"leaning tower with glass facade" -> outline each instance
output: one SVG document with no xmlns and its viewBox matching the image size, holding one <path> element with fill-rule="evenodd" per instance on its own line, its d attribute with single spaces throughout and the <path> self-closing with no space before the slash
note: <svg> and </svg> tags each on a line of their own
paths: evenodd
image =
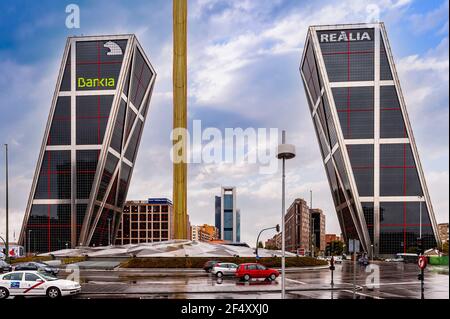
<svg viewBox="0 0 450 319">
<path fill-rule="evenodd" d="M 120 220 L 148 111 L 156 74 L 148 58 L 134 35 L 71 37 L 67 40 L 34 177 L 20 236 L 20 242 L 29 251 L 42 253 L 79 246 L 104 246 L 113 242 Z"/>
<path fill-rule="evenodd" d="M 359 239 L 363 251 L 377 256 L 408 252 L 418 246 L 420 237 L 425 249 L 437 246 L 438 236 L 437 226 L 431 201 L 400 85 L 384 23 L 314 26 L 309 29 L 301 62 L 300 71 L 337 214 L 345 240 Z"/>
</svg>

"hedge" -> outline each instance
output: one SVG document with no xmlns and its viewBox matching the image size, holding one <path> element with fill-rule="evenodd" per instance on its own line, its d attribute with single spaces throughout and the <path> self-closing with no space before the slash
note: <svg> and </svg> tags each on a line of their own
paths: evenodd
<svg viewBox="0 0 450 319">
<path fill-rule="evenodd" d="M 248 263 L 253 263 L 257 260 L 253 257 L 234 257 L 216 258 L 194 257 L 154 257 L 150 258 L 133 258 L 121 264 L 121 268 L 178 268 L 201 269 L 208 260 L 217 260 L 223 262 L 228 262 L 237 264 Z M 286 267 L 304 267 L 328 265 L 327 261 L 317 259 L 309 257 L 286 257 Z M 281 267 L 281 258 L 269 257 L 271 258 L 260 258 L 257 262 L 268 267 L 277 268 Z"/>
<path fill-rule="evenodd" d="M 45 262 L 53 260 L 58 259 L 53 256 L 30 256 L 28 257 L 24 257 L 13 259 L 11 259 L 11 264 L 15 264 L 27 262 Z M 61 258 L 61 264 L 64 265 L 85 261 L 88 258 L 84 257 L 67 257 L 65 258 Z"/>
</svg>

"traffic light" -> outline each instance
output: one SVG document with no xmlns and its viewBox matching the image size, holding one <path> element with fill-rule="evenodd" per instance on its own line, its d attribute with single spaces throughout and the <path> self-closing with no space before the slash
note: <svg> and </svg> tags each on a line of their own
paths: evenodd
<svg viewBox="0 0 450 319">
<path fill-rule="evenodd" d="M 276 227 L 276 232 L 279 233 L 280 231 L 280 225 L 277 224 Z"/>
<path fill-rule="evenodd" d="M 417 244 L 418 252 L 419 254 L 423 254 L 423 242 L 422 238 L 417 238 Z"/>
</svg>

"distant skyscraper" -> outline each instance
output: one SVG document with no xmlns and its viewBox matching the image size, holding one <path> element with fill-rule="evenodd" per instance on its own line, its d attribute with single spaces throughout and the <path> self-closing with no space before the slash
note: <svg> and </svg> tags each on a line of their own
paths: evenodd
<svg viewBox="0 0 450 319">
<path fill-rule="evenodd" d="M 155 80 L 156 74 L 141 46 L 134 35 L 119 35 L 113 36 L 70 37 L 67 41 L 47 124 L 27 205 L 20 237 L 21 245 L 32 242 L 33 252 L 46 252 L 81 245 L 92 245 L 99 246 L 108 244 L 108 233 L 114 237 L 117 231 L 131 178 Z"/>
<path fill-rule="evenodd" d="M 350 239 L 360 239 L 362 250 L 377 255 L 392 255 L 416 247 L 421 224 L 423 248 L 436 247 L 438 230 L 431 201 L 400 85 L 386 31 L 383 23 L 368 24 L 313 26 L 309 29 L 300 68 L 308 102 L 343 236 L 346 242 Z"/>
<path fill-rule="evenodd" d="M 218 229 L 219 233 L 219 238 L 221 238 L 221 197 L 219 196 L 215 196 L 215 227 Z"/>
<path fill-rule="evenodd" d="M 221 193 L 221 197 L 216 196 L 215 201 L 216 209 L 215 213 L 216 221 L 216 226 L 219 230 L 220 239 L 235 242 L 240 242 L 240 213 L 236 207 L 236 187 L 222 187 Z M 217 208 L 220 203 L 220 220 L 218 217 L 218 212 Z"/>
<path fill-rule="evenodd" d="M 324 251 L 326 246 L 325 237 L 325 224 L 326 224 L 325 220 L 325 216 L 322 210 L 320 209 L 310 209 L 310 211 L 312 222 L 314 242 L 314 247 L 318 249 L 320 251 Z"/>
</svg>

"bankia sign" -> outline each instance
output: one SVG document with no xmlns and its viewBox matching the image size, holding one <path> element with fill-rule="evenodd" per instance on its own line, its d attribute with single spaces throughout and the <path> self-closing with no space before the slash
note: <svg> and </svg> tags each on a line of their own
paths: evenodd
<svg viewBox="0 0 450 319">
<path fill-rule="evenodd" d="M 111 90 L 115 89 L 121 69 L 123 58 L 127 43 L 127 40 L 103 41 L 81 41 L 76 43 L 76 84 L 77 90 Z"/>
</svg>

